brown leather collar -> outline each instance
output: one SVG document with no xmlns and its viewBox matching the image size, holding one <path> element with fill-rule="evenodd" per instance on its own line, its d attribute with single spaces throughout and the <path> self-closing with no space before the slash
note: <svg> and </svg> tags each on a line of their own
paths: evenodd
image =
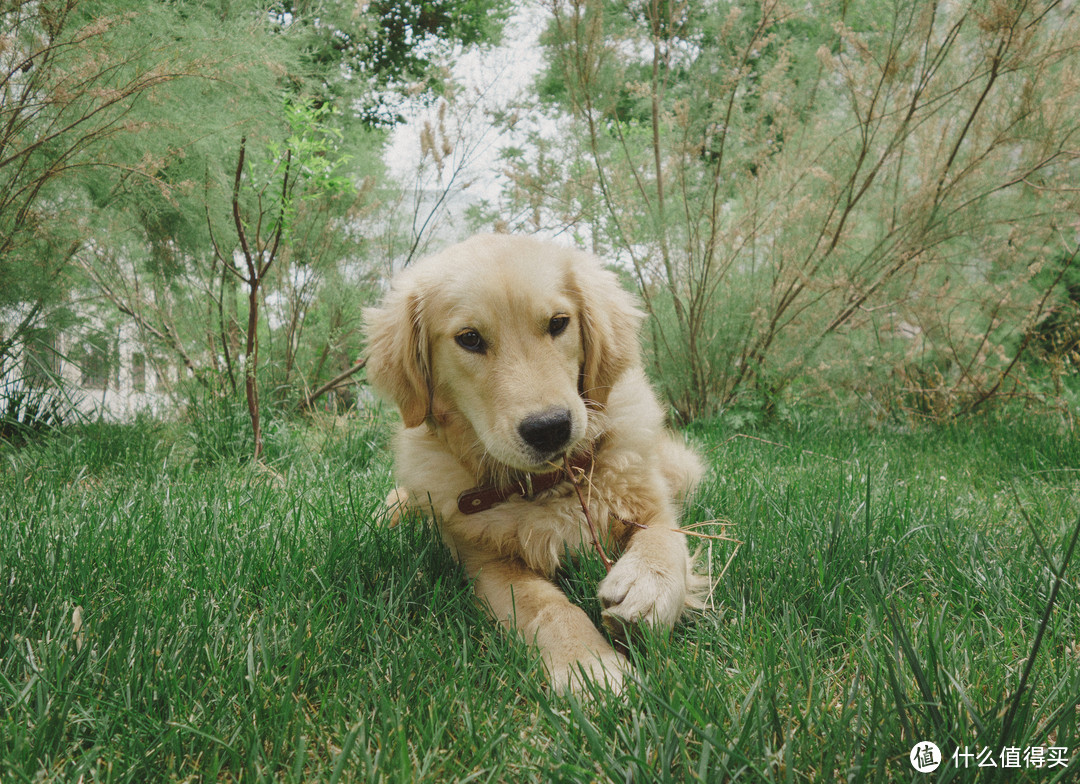
<svg viewBox="0 0 1080 784">
<path fill-rule="evenodd" d="M 548 490 L 568 479 L 565 468 L 561 467 L 552 472 L 541 474 L 528 474 L 522 478 L 504 486 L 494 485 L 479 486 L 462 492 L 458 498 L 458 509 L 462 514 L 469 515 L 490 509 L 516 495 L 531 499 L 537 493 Z M 587 470 L 592 461 L 592 451 L 589 450 L 568 461 L 571 470 Z"/>
</svg>

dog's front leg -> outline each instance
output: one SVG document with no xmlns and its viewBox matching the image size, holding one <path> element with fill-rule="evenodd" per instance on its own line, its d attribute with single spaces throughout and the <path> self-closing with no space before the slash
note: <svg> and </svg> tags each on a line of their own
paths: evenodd
<svg viewBox="0 0 1080 784">
<path fill-rule="evenodd" d="M 627 661 L 613 649 L 582 609 L 572 604 L 559 588 L 550 581 L 516 560 L 486 558 L 464 554 L 462 561 L 474 583 L 476 593 L 495 619 L 538 648 L 553 687 L 558 693 L 583 691 L 585 677 L 618 693 L 629 668 Z"/>
</svg>

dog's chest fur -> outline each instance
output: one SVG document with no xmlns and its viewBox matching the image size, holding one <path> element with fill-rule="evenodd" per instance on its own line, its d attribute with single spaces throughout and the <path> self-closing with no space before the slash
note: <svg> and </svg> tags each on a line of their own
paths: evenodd
<svg viewBox="0 0 1080 784">
<path fill-rule="evenodd" d="M 531 499 L 515 495 L 482 512 L 466 515 L 458 509 L 458 496 L 474 486 L 475 479 L 441 446 L 438 439 L 417 429 L 403 432 L 399 438 L 397 471 L 402 484 L 409 488 L 414 504 L 433 515 L 448 546 L 455 552 L 457 543 L 462 542 L 500 556 L 518 559 L 544 575 L 553 575 L 564 558 L 592 545 L 592 537 L 579 499 L 571 482 L 563 482 Z M 601 499 L 601 488 L 594 471 L 592 476 L 581 480 L 594 525 L 605 547 L 613 545 L 611 534 L 620 532 L 609 525 L 609 508 Z"/>
</svg>

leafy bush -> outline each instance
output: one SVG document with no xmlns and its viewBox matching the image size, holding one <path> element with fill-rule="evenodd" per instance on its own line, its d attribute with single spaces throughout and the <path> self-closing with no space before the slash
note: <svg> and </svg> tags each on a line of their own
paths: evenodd
<svg viewBox="0 0 1080 784">
<path fill-rule="evenodd" d="M 23 443 L 45 432 L 78 418 L 79 414 L 72 399 L 63 387 L 63 380 L 49 373 L 47 367 L 34 365 L 35 358 L 31 356 L 29 366 L 26 360 L 20 361 L 21 354 L 0 354 L 0 440 L 16 443 Z M 35 371 L 31 373 L 22 372 L 28 366 Z"/>
</svg>

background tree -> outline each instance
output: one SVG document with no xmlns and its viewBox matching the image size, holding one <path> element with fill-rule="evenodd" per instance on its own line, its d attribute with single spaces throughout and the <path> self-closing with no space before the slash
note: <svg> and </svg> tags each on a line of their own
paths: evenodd
<svg viewBox="0 0 1080 784">
<path fill-rule="evenodd" d="M 30 332 L 48 317 L 57 322 L 62 314 L 53 309 L 63 303 L 72 280 L 69 274 L 73 258 L 85 241 L 84 200 L 77 183 L 88 167 L 112 167 L 130 179 L 153 176 L 139 161 L 106 161 L 102 156 L 110 141 L 132 130 L 131 121 L 137 104 L 171 81 L 199 74 L 200 59 L 166 51 L 148 59 L 146 46 L 122 44 L 131 31 L 130 17 L 102 14 L 92 21 L 82 16 L 77 0 L 14 1 L 0 4 L 0 140 L 0 312 L 5 312 L 5 333 L 0 341 L 0 361 L 8 361 Z"/>
<path fill-rule="evenodd" d="M 677 412 L 687 418 L 745 404 L 767 410 L 787 396 L 816 393 L 856 395 L 874 405 L 942 414 L 972 409 L 993 395 L 1038 393 L 1023 365 L 1030 327 L 1046 319 L 1063 301 L 1062 277 L 1075 259 L 1077 135 L 1077 15 L 1056 2 L 887 4 L 846 2 L 793 8 L 780 2 L 712 4 L 551 0 L 544 44 L 549 65 L 539 82 L 540 107 L 562 119 L 560 140 L 508 155 L 513 185 L 507 211 L 529 204 L 532 223 L 572 228 L 626 264 L 649 310 L 654 371 Z M 1055 276 L 1036 275 L 1053 258 L 1064 259 Z"/>
<path fill-rule="evenodd" d="M 506 5 L 500 1 L 464 4 L 460 15 L 450 2 L 424 9 L 408 4 L 383 4 L 400 23 L 386 27 L 386 18 L 352 3 L 140 4 L 67 0 L 59 26 L 48 3 L 17 5 L 26 42 L 62 28 L 75 43 L 52 46 L 76 60 L 57 68 L 54 82 L 41 81 L 15 91 L 36 114 L 31 123 L 50 140 L 50 121 L 70 135 L 72 104 L 86 107 L 86 140 L 63 147 L 56 166 L 42 155 L 49 146 L 31 140 L 18 175 L 55 183 L 55 190 L 23 188 L 29 208 L 5 205 L 4 215 L 64 227 L 68 241 L 52 240 L 58 261 L 43 280 L 41 293 L 63 303 L 68 296 L 56 283 L 62 275 L 73 286 L 93 285 L 105 303 L 134 323 L 150 357 L 164 368 L 176 361 L 211 394 L 230 396 L 249 379 L 238 361 L 258 345 L 260 330 L 270 351 L 267 374 L 279 400 L 299 391 L 308 402 L 357 370 L 359 306 L 374 283 L 364 269 L 365 226 L 379 220 L 374 184 L 382 175 L 380 155 L 397 104 L 413 99 L 417 78 L 430 90 L 446 73 L 439 65 L 456 49 L 498 32 Z M 320 139 L 333 139 L 333 148 L 309 149 L 305 163 L 297 169 L 295 144 L 313 141 L 295 130 L 296 109 L 317 113 Z M 13 85 L 24 62 L 42 63 L 43 48 L 24 43 L 25 55 L 6 45 Z M 257 275 L 233 274 L 247 266 L 244 241 L 278 261 L 253 261 Z M 320 166 L 332 164 L 334 187 L 315 186 Z M 68 221 L 37 220 L 39 215 L 57 216 L 60 204 L 79 218 Z M 378 50 L 379 80 L 364 53 Z M 31 227 L 21 229 L 25 242 L 41 239 Z M 25 252 L 26 264 L 41 264 L 41 253 Z M 238 191 L 235 176 L 241 149 L 244 160 Z M 299 335 L 323 341 L 308 350 Z M 345 283 L 326 293 L 325 280 Z M 11 301 L 27 302 L 25 292 Z"/>
<path fill-rule="evenodd" d="M 244 353 L 241 358 L 245 394 L 254 440 L 254 459 L 260 459 L 262 448 L 258 386 L 260 305 L 264 285 L 272 267 L 291 245 L 303 203 L 327 199 L 353 191 L 351 182 L 335 173 L 343 161 L 335 155 L 334 132 L 323 123 L 330 107 L 324 105 L 320 110 L 302 104 L 286 108 L 291 132 L 282 145 L 272 144 L 264 154 L 266 160 L 262 166 L 248 162 L 247 137 L 241 138 L 232 188 L 231 207 L 235 243 L 239 245 L 242 268 L 238 270 L 234 259 L 217 241 L 212 232 L 213 220 L 208 212 L 207 220 L 216 258 L 225 274 L 231 274 L 246 286 L 248 312 Z M 294 322 L 289 332 L 296 333 Z M 287 350 L 287 359 L 295 355 Z"/>
</svg>

